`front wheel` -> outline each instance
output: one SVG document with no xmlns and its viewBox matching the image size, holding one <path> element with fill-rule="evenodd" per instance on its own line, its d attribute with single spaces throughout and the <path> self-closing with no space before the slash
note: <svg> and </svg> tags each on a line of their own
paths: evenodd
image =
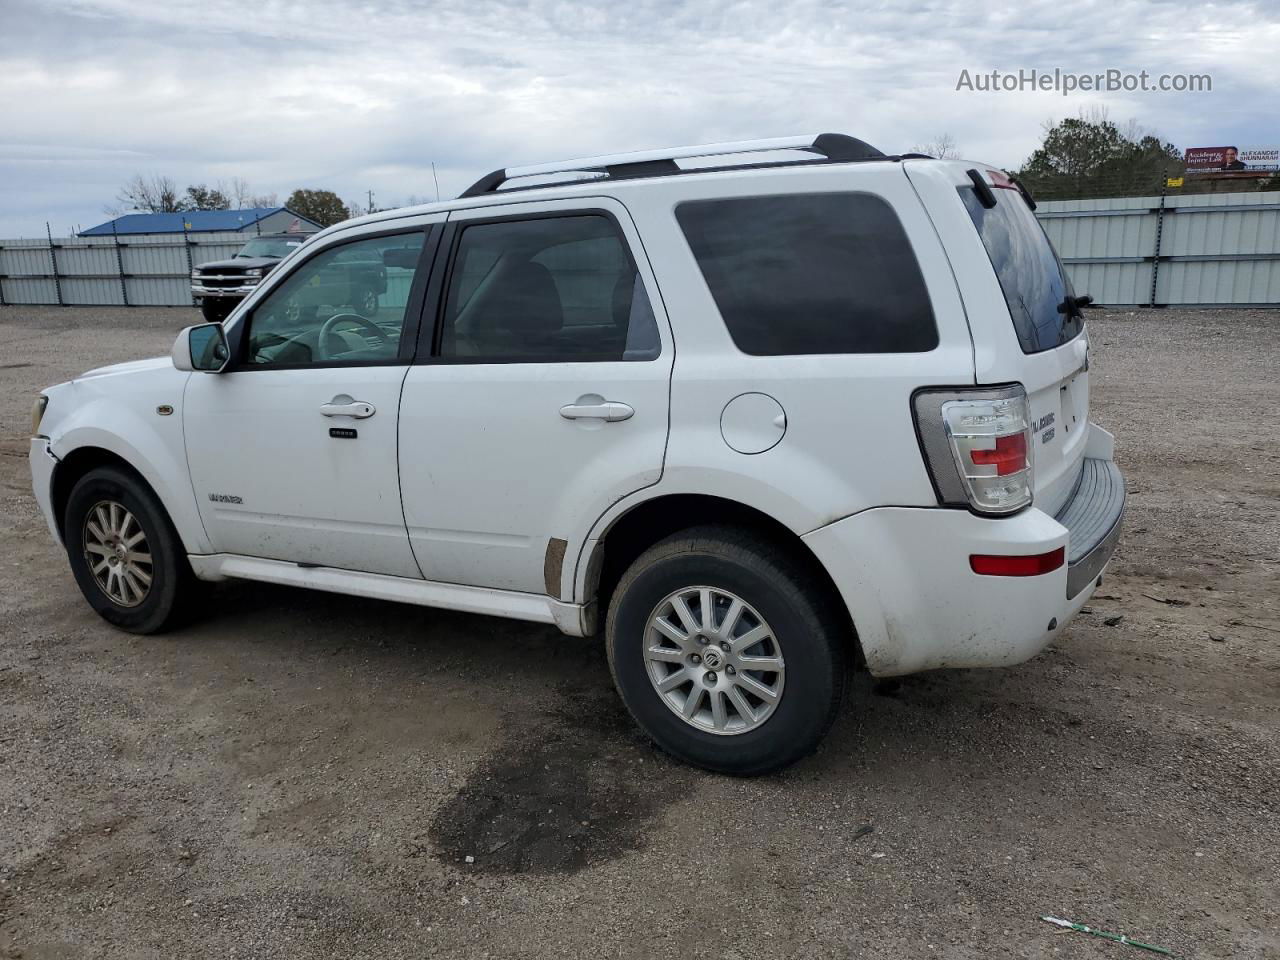
<svg viewBox="0 0 1280 960">
<path fill-rule="evenodd" d="M 847 632 L 803 564 L 796 562 L 769 542 L 732 528 L 708 527 L 683 532 L 655 545 L 632 564 L 615 589 L 605 629 L 609 660 L 617 688 L 636 721 L 664 750 L 685 761 L 715 771 L 743 775 L 762 774 L 785 767 L 814 750 L 835 719 L 845 689 Z"/>
<path fill-rule="evenodd" d="M 149 488 L 127 472 L 113 467 L 100 467 L 85 474 L 73 487 L 64 516 L 64 538 L 73 574 L 86 600 L 103 619 L 125 630 L 144 634 L 158 632 L 176 624 L 190 607 L 196 585 L 179 538 L 161 504 Z"/>
</svg>

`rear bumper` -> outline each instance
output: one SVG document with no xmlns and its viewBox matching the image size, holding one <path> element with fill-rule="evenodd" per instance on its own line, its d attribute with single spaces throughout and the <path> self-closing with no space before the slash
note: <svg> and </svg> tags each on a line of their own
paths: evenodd
<svg viewBox="0 0 1280 960">
<path fill-rule="evenodd" d="M 1125 507 L 1125 491 L 1123 477 L 1113 461 L 1093 458 L 1084 461 L 1080 477 L 1071 498 L 1054 519 L 1069 530 L 1067 598 L 1075 597 L 1100 575 L 1119 541 Z"/>
<path fill-rule="evenodd" d="M 1001 667 L 1025 661 L 1043 650 L 1087 602 L 1118 541 L 1124 505 L 1123 479 L 1111 460 L 1087 461 L 1073 497 L 1055 518 L 1033 507 L 1011 517 L 989 518 L 956 509 L 887 507 L 868 510 L 814 531 L 803 537 L 834 579 L 851 614 L 870 673 L 886 677 L 945 667 Z M 974 554 L 1038 555 L 1065 547 L 1068 563 L 1046 574 L 1022 577 L 986 576 L 973 573 L 968 558 Z"/>
</svg>

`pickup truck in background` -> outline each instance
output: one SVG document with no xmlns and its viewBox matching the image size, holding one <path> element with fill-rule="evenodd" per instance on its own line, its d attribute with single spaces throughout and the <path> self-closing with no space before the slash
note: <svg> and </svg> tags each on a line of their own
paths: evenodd
<svg viewBox="0 0 1280 960">
<path fill-rule="evenodd" d="M 193 268 L 191 276 L 193 295 L 207 322 L 221 322 L 240 303 L 283 258 L 302 245 L 311 233 L 293 233 L 254 236 L 230 259 L 199 264 Z"/>
</svg>

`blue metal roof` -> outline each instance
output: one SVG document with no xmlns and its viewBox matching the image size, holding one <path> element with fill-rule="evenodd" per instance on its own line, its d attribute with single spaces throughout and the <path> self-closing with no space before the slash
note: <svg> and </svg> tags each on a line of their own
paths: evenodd
<svg viewBox="0 0 1280 960">
<path fill-rule="evenodd" d="M 229 210 L 192 211 L 172 213 L 144 213 L 128 214 L 80 232 L 80 236 L 90 236 L 163 233 L 200 232 L 223 232 L 240 230 L 285 209 L 284 207 L 270 207 Z"/>
</svg>

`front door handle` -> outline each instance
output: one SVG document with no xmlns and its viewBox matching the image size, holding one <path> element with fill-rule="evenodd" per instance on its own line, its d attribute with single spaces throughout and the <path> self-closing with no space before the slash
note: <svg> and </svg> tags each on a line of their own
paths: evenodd
<svg viewBox="0 0 1280 960">
<path fill-rule="evenodd" d="M 345 394 L 341 394 L 320 406 L 320 413 L 327 417 L 350 417 L 356 419 L 362 419 L 370 417 L 376 413 L 376 408 L 372 404 L 362 401 L 357 401 Z"/>
<path fill-rule="evenodd" d="M 589 394 L 579 397 L 575 403 L 565 405 L 560 408 L 560 415 L 566 419 L 598 419 L 610 422 L 626 420 L 634 415 L 634 409 L 626 403 L 605 400 L 601 395 Z"/>
</svg>

